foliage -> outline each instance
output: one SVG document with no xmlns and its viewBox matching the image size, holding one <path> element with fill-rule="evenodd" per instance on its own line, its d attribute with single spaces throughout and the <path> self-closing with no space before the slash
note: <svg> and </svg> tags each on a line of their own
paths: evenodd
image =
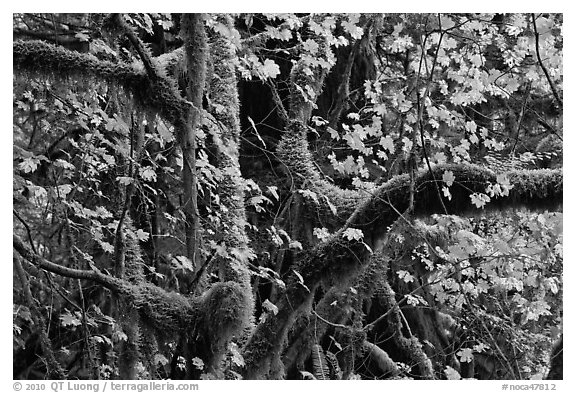
<svg viewBox="0 0 576 393">
<path fill-rule="evenodd" d="M 549 350 L 562 329 L 562 139 L 563 43 L 561 14 L 183 14 L 144 14 L 14 14 L 13 165 L 14 233 L 14 276 L 13 341 L 15 378 L 149 379 L 280 378 L 315 379 L 427 378 L 448 379 L 538 379 L 547 375 Z"/>
</svg>

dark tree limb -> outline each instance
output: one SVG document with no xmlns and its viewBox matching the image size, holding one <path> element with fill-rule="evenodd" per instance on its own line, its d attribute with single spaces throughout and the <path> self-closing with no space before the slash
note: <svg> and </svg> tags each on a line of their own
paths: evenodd
<svg viewBox="0 0 576 393">
<path fill-rule="evenodd" d="M 563 108 L 563 101 L 560 97 L 555 85 L 552 80 L 550 76 L 548 71 L 543 62 L 540 54 L 539 43 L 539 33 L 537 29 L 536 22 L 536 18 L 534 13 L 532 13 L 531 16 L 535 37 L 535 49 L 538 61 L 538 62 L 544 73 L 549 84 L 553 94 L 558 104 L 561 109 Z"/>
<path fill-rule="evenodd" d="M 361 38 L 355 42 L 349 53 L 343 73 L 337 77 L 341 80 L 339 87 L 338 85 L 335 107 L 329 112 L 328 116 L 329 126 L 332 128 L 337 129 L 339 121 L 343 111 L 347 109 L 347 103 L 349 99 L 350 91 L 350 78 L 352 74 L 352 70 L 355 62 L 360 52 L 368 46 L 371 38 L 371 33 L 375 24 L 377 25 L 376 21 L 370 18 L 364 28 L 364 32 Z"/>
<path fill-rule="evenodd" d="M 150 79 L 147 74 L 131 65 L 101 60 L 90 54 L 79 53 L 41 41 L 15 41 L 13 45 L 13 64 L 15 72 L 32 72 L 46 78 L 52 75 L 64 78 L 74 75 L 81 77 L 92 77 L 122 86 L 133 96 L 137 103 L 160 115 L 177 127 L 185 126 L 190 105 L 178 94 L 175 82 L 164 76 L 155 80 Z"/>
<path fill-rule="evenodd" d="M 121 292 L 125 289 L 122 281 L 94 270 L 83 270 L 70 268 L 51 262 L 30 250 L 18 236 L 14 234 L 13 237 L 13 247 L 23 258 L 39 268 L 62 276 L 73 278 L 91 280 L 113 291 Z"/>
</svg>

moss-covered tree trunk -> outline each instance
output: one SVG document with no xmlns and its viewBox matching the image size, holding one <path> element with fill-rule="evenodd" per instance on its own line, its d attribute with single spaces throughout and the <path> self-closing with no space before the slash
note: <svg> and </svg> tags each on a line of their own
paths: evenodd
<svg viewBox="0 0 576 393">
<path fill-rule="evenodd" d="M 183 171 L 184 203 L 183 208 L 186 218 L 186 225 L 185 229 L 187 256 L 192 262 L 193 266 L 197 266 L 199 260 L 198 249 L 200 227 L 199 223 L 197 193 L 196 154 L 196 130 L 199 126 L 202 114 L 202 101 L 205 85 L 208 49 L 203 14 L 184 14 L 181 19 L 188 79 L 189 80 L 186 92 L 190 107 L 189 119 L 186 127 L 181 130 L 180 141 L 183 157 Z"/>
</svg>

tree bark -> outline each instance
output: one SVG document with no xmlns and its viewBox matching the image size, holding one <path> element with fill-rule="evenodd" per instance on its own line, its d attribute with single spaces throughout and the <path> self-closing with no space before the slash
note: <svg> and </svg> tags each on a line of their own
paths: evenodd
<svg viewBox="0 0 576 393">
<path fill-rule="evenodd" d="M 200 122 L 202 111 L 202 100 L 206 78 L 207 46 L 207 38 L 202 14 L 183 14 L 182 19 L 182 35 L 183 35 L 188 76 L 187 97 L 191 105 L 189 120 L 186 128 L 182 130 L 183 135 L 179 136 L 183 157 L 184 212 L 186 217 L 186 225 L 185 229 L 187 256 L 192 262 L 193 266 L 197 269 L 198 251 L 199 219 L 197 201 L 196 147 L 196 130 Z"/>
</svg>

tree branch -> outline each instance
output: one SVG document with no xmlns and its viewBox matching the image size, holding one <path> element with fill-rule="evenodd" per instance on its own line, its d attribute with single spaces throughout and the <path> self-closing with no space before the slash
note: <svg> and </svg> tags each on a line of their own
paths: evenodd
<svg viewBox="0 0 576 393">
<path fill-rule="evenodd" d="M 86 279 L 96 282 L 109 289 L 116 292 L 122 292 L 125 286 L 122 281 L 112 277 L 93 270 L 85 270 L 69 268 L 49 261 L 30 250 L 18 236 L 14 234 L 13 237 L 13 247 L 23 258 L 42 269 L 62 276 L 79 279 Z"/>
<path fill-rule="evenodd" d="M 559 95 L 555 86 L 551 78 L 547 69 L 543 63 L 540 53 L 539 46 L 539 34 L 537 28 L 535 15 L 533 12 L 531 15 L 532 21 L 535 37 L 535 43 L 536 49 L 535 47 L 538 62 L 544 73 L 550 86 L 554 96 L 559 105 L 560 108 L 563 108 L 563 102 Z"/>
<path fill-rule="evenodd" d="M 143 71 L 137 70 L 134 66 L 119 62 L 118 63 L 101 60 L 90 54 L 79 53 L 41 41 L 15 41 L 13 45 L 13 65 L 15 72 L 30 72 L 35 73 L 45 78 L 54 75 L 63 78 L 67 78 L 71 76 L 92 77 L 123 86 L 135 99 L 137 103 L 160 115 L 178 128 L 186 123 L 189 105 L 178 93 L 175 82 L 165 77 L 152 80 Z"/>
<path fill-rule="evenodd" d="M 160 77 L 156 68 L 152 63 L 152 58 L 151 53 L 134 31 L 133 28 L 128 25 L 121 14 L 111 14 L 110 17 L 111 21 L 117 25 L 120 29 L 126 36 L 138 54 L 144 66 L 149 77 L 153 79 Z"/>
</svg>

